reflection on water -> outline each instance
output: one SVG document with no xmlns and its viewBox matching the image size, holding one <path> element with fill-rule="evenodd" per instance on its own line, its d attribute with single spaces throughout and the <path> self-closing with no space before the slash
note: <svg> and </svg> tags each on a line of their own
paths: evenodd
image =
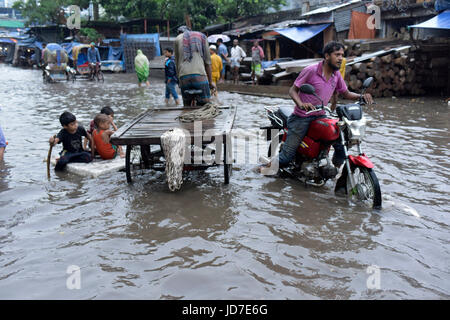
<svg viewBox="0 0 450 320">
<path fill-rule="evenodd" d="M 253 171 L 253 165 L 237 163 L 230 184 L 223 185 L 223 167 L 187 174 L 181 190 L 175 193 L 168 191 L 164 174 L 153 172 L 133 185 L 127 185 L 124 172 L 114 172 L 94 180 L 68 173 L 51 173 L 51 179 L 47 180 L 45 158 L 48 151 L 48 138 L 60 129 L 58 117 L 65 109 L 73 112 L 85 127 L 102 106 L 109 105 L 115 110 L 115 122 L 120 127 L 148 108 L 164 103 L 164 82 L 154 78 L 151 88 L 138 88 L 134 74 L 106 74 L 104 83 L 78 81 L 74 83 L 42 84 L 41 72 L 0 65 L 3 80 L 0 89 L 0 122 L 9 142 L 4 163 L 0 165 L 0 298 L 117 299 L 368 299 L 429 298 L 446 299 L 450 298 L 448 201 L 449 195 L 449 149 L 448 106 L 441 100 L 433 98 L 407 99 L 379 99 L 377 105 L 367 108 L 368 126 L 364 149 L 373 162 L 382 187 L 384 208 L 374 212 L 335 195 L 331 181 L 323 189 L 307 188 L 291 180 L 260 176 Z M 263 106 L 290 105 L 288 100 L 239 95 L 220 92 L 221 103 L 238 105 L 234 134 L 254 132 L 266 122 Z M 67 268 L 73 264 L 81 268 L 81 290 L 67 290 Z M 367 287 L 369 265 L 380 267 L 380 290 L 374 290 Z"/>
</svg>

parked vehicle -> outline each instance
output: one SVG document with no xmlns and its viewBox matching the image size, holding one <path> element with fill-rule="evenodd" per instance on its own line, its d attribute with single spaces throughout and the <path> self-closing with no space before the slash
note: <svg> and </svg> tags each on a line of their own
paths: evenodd
<svg viewBox="0 0 450 320">
<path fill-rule="evenodd" d="M 298 149 L 295 159 L 286 167 L 280 169 L 281 175 L 288 175 L 308 185 L 322 187 L 327 180 L 335 178 L 339 172 L 329 159 L 330 147 L 337 143 L 342 145 L 345 151 L 345 160 L 342 173 L 336 183 L 335 191 L 343 191 L 350 197 L 365 201 L 369 201 L 373 207 L 377 209 L 381 208 L 382 202 L 381 191 L 378 179 L 373 169 L 374 165 L 362 151 L 361 144 L 365 133 L 366 121 L 363 112 L 364 101 L 362 95 L 372 82 L 374 78 L 370 77 L 364 81 L 360 102 L 336 106 L 336 115 L 328 107 L 320 106 L 315 107 L 328 110 L 329 116 L 311 122 L 308 132 Z M 279 130 L 276 140 L 272 142 L 268 152 L 269 158 L 276 154 L 280 149 L 287 136 L 287 121 L 294 109 L 289 107 L 282 107 L 275 109 L 266 108 L 267 115 L 272 125 L 261 129 Z M 299 88 L 302 93 L 314 95 L 321 100 L 315 93 L 314 87 L 308 84 L 304 84 Z M 358 155 L 350 155 L 347 150 L 354 146 L 358 149 Z M 272 140 L 272 135 L 267 134 L 267 140 Z"/>
<path fill-rule="evenodd" d="M 47 83 L 61 81 L 75 81 L 75 70 L 68 66 L 68 56 L 65 50 L 59 45 L 55 43 L 49 43 L 46 47 L 43 52 L 43 79 L 44 83 Z"/>
</svg>

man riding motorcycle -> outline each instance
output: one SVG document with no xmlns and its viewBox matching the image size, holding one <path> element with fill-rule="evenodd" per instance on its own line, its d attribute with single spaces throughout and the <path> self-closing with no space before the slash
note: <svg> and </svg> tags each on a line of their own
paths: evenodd
<svg viewBox="0 0 450 320">
<path fill-rule="evenodd" d="M 260 173 L 274 174 L 271 170 L 266 171 L 276 162 L 278 162 L 278 167 L 283 167 L 288 165 L 295 158 L 296 151 L 305 136 L 312 121 L 325 117 L 325 109 L 315 111 L 315 106 L 323 104 L 319 99 L 312 95 L 303 94 L 299 89 L 302 85 L 307 83 L 312 85 L 316 89 L 316 93 L 326 106 L 335 92 L 342 95 L 344 99 L 355 100 L 360 99 L 360 95 L 349 91 L 339 71 L 344 55 L 344 46 L 340 43 L 332 41 L 325 45 L 323 50 L 324 60 L 314 65 L 309 66 L 302 70 L 292 86 L 289 90 L 289 94 L 296 105 L 293 113 L 289 116 L 287 126 L 288 130 L 286 140 L 283 145 L 279 154 L 271 159 L 270 162 L 260 167 Z M 341 145 L 334 145 L 335 151 L 332 162 L 338 168 L 342 165 L 345 155 Z M 373 100 L 370 94 L 366 93 L 363 97 L 367 104 L 372 104 Z M 336 106 L 334 103 L 331 107 L 333 111 Z"/>
<path fill-rule="evenodd" d="M 95 47 L 95 43 L 91 41 L 90 46 L 90 47 L 87 52 L 87 59 L 89 63 L 89 67 L 91 71 L 91 74 L 96 74 L 98 71 L 99 66 L 101 62 L 101 60 L 98 48 Z"/>
</svg>

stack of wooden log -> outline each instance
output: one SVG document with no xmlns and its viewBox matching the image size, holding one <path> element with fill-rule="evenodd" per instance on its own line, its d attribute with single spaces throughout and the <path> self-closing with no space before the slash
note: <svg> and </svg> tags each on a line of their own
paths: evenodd
<svg viewBox="0 0 450 320">
<path fill-rule="evenodd" d="M 422 87 L 422 83 L 416 73 L 416 60 L 404 52 L 397 51 L 386 55 L 373 57 L 366 61 L 355 63 L 346 67 L 345 79 L 351 91 L 360 92 L 362 88 L 362 84 L 365 79 L 373 76 L 375 81 L 370 89 L 371 94 L 375 97 L 387 97 L 407 95 L 419 95 L 425 93 Z"/>
<path fill-rule="evenodd" d="M 321 58 L 315 58 L 311 59 L 307 59 L 295 60 L 290 59 L 290 61 L 278 62 L 274 66 L 267 68 L 263 70 L 263 74 L 259 82 L 260 84 L 288 86 L 291 86 L 300 72 L 306 67 L 312 64 L 314 64 L 322 60 Z"/>
<path fill-rule="evenodd" d="M 450 94 L 450 65 L 449 61 L 450 51 L 450 39 L 443 39 L 437 43 L 427 43 L 421 44 L 419 48 L 411 54 L 416 63 L 416 81 L 422 83 L 427 92 L 445 93 Z"/>
</svg>

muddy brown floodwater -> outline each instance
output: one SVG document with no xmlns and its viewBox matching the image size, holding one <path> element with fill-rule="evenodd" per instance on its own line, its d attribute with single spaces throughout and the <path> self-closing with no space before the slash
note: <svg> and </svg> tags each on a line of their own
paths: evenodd
<svg viewBox="0 0 450 320">
<path fill-rule="evenodd" d="M 224 186 L 222 166 L 187 174 L 181 190 L 172 194 L 168 189 L 164 175 L 156 174 L 128 186 L 123 172 L 116 172 L 94 179 L 67 173 L 52 173 L 51 179 L 47 180 L 45 158 L 48 151 L 48 138 L 60 129 L 58 117 L 65 109 L 73 112 L 84 127 L 104 105 L 112 105 L 119 128 L 146 109 L 163 103 L 164 82 L 151 78 L 151 89 L 138 89 L 134 74 L 106 74 L 104 83 L 77 81 L 73 83 L 44 84 L 39 70 L 25 70 L 0 64 L 0 123 L 9 143 L 0 172 L 0 299 L 385 299 L 450 299 L 449 113 L 450 107 L 440 98 L 418 98 L 378 99 L 375 106 L 367 107 L 368 127 L 363 148 L 374 163 L 383 193 L 383 210 L 375 211 L 334 194 L 331 180 L 321 189 L 307 188 L 293 180 L 260 176 L 254 172 L 252 163 L 235 165 L 230 184 Z M 238 134 L 252 131 L 267 123 L 263 107 L 291 104 L 289 100 L 240 95 L 220 92 L 221 103 L 239 106 L 233 132 Z M 68 290 L 69 266 L 79 266 L 80 290 Z"/>
</svg>

